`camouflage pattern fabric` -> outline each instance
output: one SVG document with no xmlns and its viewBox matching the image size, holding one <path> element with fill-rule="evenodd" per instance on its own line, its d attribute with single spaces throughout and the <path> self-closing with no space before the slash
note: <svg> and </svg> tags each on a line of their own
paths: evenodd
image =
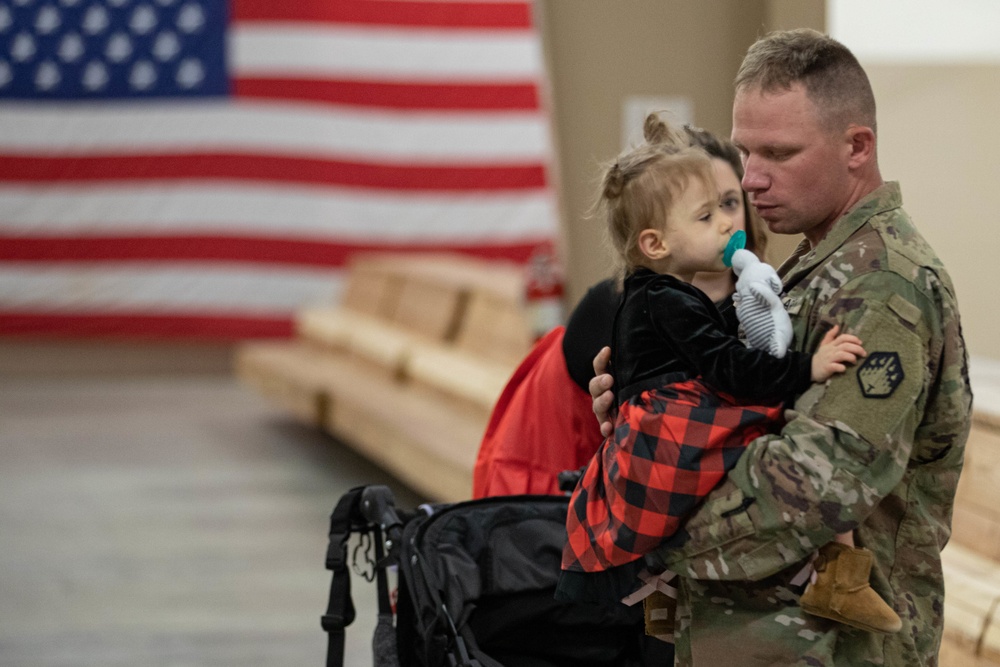
<svg viewBox="0 0 1000 667">
<path fill-rule="evenodd" d="M 680 523 L 736 463 L 747 443 L 768 432 L 777 432 L 783 411 L 779 405 L 756 405 L 713 390 L 697 378 L 643 391 L 619 405 L 614 434 L 603 442 L 572 495 L 567 520 L 568 540 L 564 550 L 562 569 L 596 573 L 638 560 L 675 532 Z"/>
<path fill-rule="evenodd" d="M 648 564 L 681 573 L 677 620 L 677 666 L 730 665 L 845 666 L 876 665 L 911 667 L 936 665 L 942 632 L 944 592 L 940 554 L 949 537 L 951 515 L 969 429 L 972 396 L 955 292 L 944 267 L 901 208 L 899 184 L 887 183 L 858 203 L 812 251 L 805 243 L 781 269 L 798 350 L 812 350 L 833 323 L 860 337 L 870 356 L 847 372 L 809 389 L 786 414 L 787 423 L 780 435 L 768 435 L 751 443 L 724 482 L 706 498 L 672 542 L 647 557 Z M 896 635 L 874 635 L 805 614 L 797 604 L 802 589 L 789 583 L 810 554 L 837 533 L 854 529 L 857 544 L 875 553 L 871 585 L 901 616 L 904 628 Z"/>
</svg>

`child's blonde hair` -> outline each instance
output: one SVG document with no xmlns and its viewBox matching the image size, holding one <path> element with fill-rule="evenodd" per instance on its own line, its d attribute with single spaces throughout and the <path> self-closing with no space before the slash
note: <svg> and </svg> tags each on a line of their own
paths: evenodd
<svg viewBox="0 0 1000 667">
<path fill-rule="evenodd" d="M 674 200 L 695 178 L 715 192 L 715 181 L 709 156 L 700 148 L 692 147 L 686 136 L 678 132 L 662 121 L 657 114 L 650 114 L 645 120 L 644 133 L 647 143 L 623 154 L 607 168 L 595 208 L 605 218 L 607 239 L 614 251 L 618 271 L 623 277 L 641 265 L 642 256 L 638 246 L 639 234 L 646 229 L 663 229 Z"/>
</svg>

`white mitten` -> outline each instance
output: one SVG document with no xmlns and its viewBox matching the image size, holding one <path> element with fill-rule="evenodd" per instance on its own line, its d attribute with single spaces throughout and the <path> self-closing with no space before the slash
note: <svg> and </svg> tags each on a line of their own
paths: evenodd
<svg viewBox="0 0 1000 667">
<path fill-rule="evenodd" d="M 792 340 L 793 335 L 791 321 L 779 297 L 783 286 L 774 268 L 762 262 L 749 250 L 741 249 L 732 254 L 732 266 L 738 278 L 733 298 L 738 318 L 744 330 L 749 346 L 754 349 L 764 350 L 779 358 L 784 356 Z"/>
</svg>

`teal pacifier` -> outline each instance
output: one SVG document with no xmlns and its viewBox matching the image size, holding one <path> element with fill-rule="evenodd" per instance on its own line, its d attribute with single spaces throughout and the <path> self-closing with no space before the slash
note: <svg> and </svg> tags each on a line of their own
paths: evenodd
<svg viewBox="0 0 1000 667">
<path fill-rule="evenodd" d="M 731 267 L 733 256 L 737 250 L 744 249 L 746 244 L 746 233 L 742 230 L 737 230 L 732 235 L 724 251 L 723 258 L 723 262 L 726 267 Z"/>
</svg>

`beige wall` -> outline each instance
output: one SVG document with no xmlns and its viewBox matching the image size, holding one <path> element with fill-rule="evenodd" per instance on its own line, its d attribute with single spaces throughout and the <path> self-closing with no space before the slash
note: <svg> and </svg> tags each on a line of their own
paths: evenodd
<svg viewBox="0 0 1000 667">
<path fill-rule="evenodd" d="M 823 31 L 826 23 L 826 4 L 824 0 L 769 0 L 765 5 L 765 18 L 768 30 L 785 30 L 806 27 Z"/>
<path fill-rule="evenodd" d="M 610 265 L 598 222 L 586 218 L 600 175 L 600 165 L 621 151 L 622 104 L 629 96 L 683 96 L 693 101 L 695 124 L 727 137 L 731 129 L 732 79 L 748 46 L 767 30 L 806 26 L 823 29 L 824 0 L 616 0 L 538 0 L 537 12 L 551 78 L 551 98 L 567 275 L 567 305 L 572 306 L 590 285 L 608 275 Z M 785 237 L 772 240 L 771 260 L 783 259 L 799 240 Z"/>
<path fill-rule="evenodd" d="M 1000 360 L 1000 344 L 996 289 L 989 284 L 1000 261 L 1000 231 L 992 189 L 1000 187 L 1000 131 L 995 110 L 1000 109 L 1000 65 L 870 65 L 865 65 L 874 88 L 878 106 L 880 162 L 884 179 L 900 181 L 906 210 L 945 263 L 956 285 L 967 343 L 972 355 Z"/>
<path fill-rule="evenodd" d="M 553 121 L 558 161 L 568 287 L 567 305 L 572 306 L 589 286 L 606 275 L 610 267 L 597 221 L 584 218 L 599 177 L 599 166 L 620 150 L 622 100 L 632 95 L 687 96 L 694 101 L 695 123 L 727 137 L 731 128 L 732 78 L 747 47 L 767 30 L 800 27 L 826 28 L 824 0 L 644 0 L 538 0 L 539 20 L 551 74 Z M 1000 360 L 997 309 L 992 307 L 993 291 L 983 284 L 1000 257 L 1000 233 L 994 229 L 990 194 L 1000 175 L 1000 133 L 994 111 L 1000 107 L 1000 66 L 915 66 L 866 64 L 878 100 L 880 160 L 885 178 L 901 181 L 907 210 L 949 268 L 958 289 L 967 341 L 973 355 Z M 800 237 L 772 237 L 770 257 L 775 262 L 789 253 Z"/>
<path fill-rule="evenodd" d="M 728 136 L 731 127 L 732 79 L 745 51 L 764 26 L 766 3 L 757 0 L 621 0 L 539 0 L 538 17 L 550 70 L 555 141 L 557 148 L 569 305 L 573 305 L 591 284 L 607 276 L 610 268 L 598 221 L 585 219 L 600 175 L 600 165 L 621 151 L 622 103 L 629 96 L 687 96 L 693 101 L 695 123 L 707 129 Z"/>
</svg>

